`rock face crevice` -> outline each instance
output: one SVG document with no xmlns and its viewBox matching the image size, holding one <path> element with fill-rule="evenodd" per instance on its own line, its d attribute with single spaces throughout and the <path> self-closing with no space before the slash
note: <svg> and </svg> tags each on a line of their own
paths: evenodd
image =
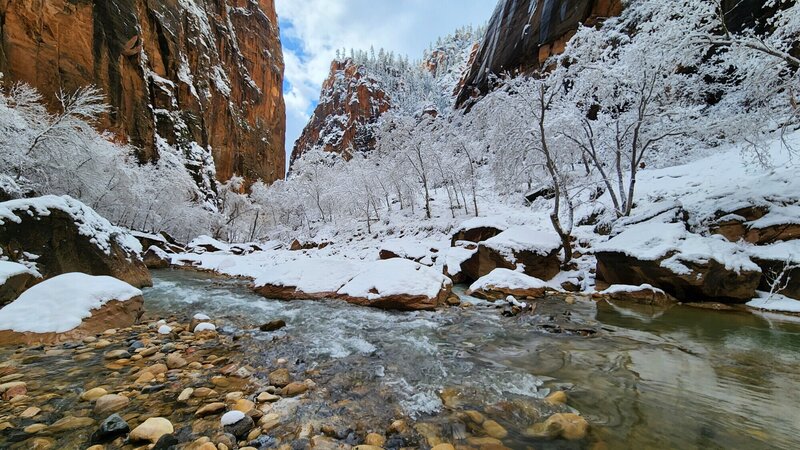
<svg viewBox="0 0 800 450">
<path fill-rule="evenodd" d="M 252 181 L 259 179 L 270 182 L 284 177 L 285 108 L 282 91 L 284 65 L 274 0 L 9 0 L 0 4 L 0 69 L 4 74 L 3 84 L 26 82 L 37 88 L 55 109 L 57 92 L 68 92 L 93 84 L 102 90 L 112 108 L 97 127 L 113 132 L 117 140 L 136 145 L 141 162 L 158 160 L 160 141 L 171 144 L 183 152 L 189 161 L 196 159 L 197 148 L 211 149 L 218 180 L 229 180 L 235 173 Z"/>
</svg>

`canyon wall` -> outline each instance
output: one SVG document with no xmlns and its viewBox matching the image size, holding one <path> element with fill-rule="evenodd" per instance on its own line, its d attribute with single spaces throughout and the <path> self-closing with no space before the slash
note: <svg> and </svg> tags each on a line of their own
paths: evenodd
<svg viewBox="0 0 800 450">
<path fill-rule="evenodd" d="M 88 85 L 96 85 L 104 94 L 112 109 L 98 124 L 98 129 L 110 131 L 114 139 L 135 145 L 141 162 L 156 161 L 163 146 L 169 144 L 185 154 L 188 169 L 201 170 L 206 153 L 211 150 L 218 180 L 226 181 L 236 174 L 252 181 L 258 179 L 270 182 L 284 177 L 285 109 L 282 90 L 284 65 L 274 0 L 6 0 L 0 4 L 0 67 L 6 87 L 20 81 L 36 86 L 53 108 L 58 108 L 56 96 L 59 91 L 70 92 Z"/>
</svg>

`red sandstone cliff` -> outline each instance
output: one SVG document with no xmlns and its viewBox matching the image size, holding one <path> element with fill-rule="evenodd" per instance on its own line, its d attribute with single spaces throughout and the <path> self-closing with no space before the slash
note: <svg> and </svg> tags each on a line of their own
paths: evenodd
<svg viewBox="0 0 800 450">
<path fill-rule="evenodd" d="M 331 72 L 323 84 L 320 99 L 314 113 L 294 147 L 291 158 L 292 162 L 313 148 L 319 148 L 324 151 L 342 154 L 345 158 L 349 158 L 353 151 L 367 151 L 373 149 L 375 145 L 374 129 L 381 115 L 388 111 L 391 106 L 390 99 L 378 80 L 368 74 L 365 66 L 355 63 L 351 58 L 334 61 L 331 66 Z"/>
<path fill-rule="evenodd" d="M 270 182 L 284 177 L 285 110 L 282 89 L 284 67 L 274 0 L 5 0 L 0 5 L 0 67 L 6 85 L 22 80 L 38 88 L 51 103 L 60 89 L 68 92 L 92 83 L 103 90 L 113 110 L 99 126 L 115 133 L 117 139 L 129 141 L 139 148 L 142 162 L 159 158 L 158 142 L 162 140 L 185 152 L 189 161 L 196 145 L 212 149 L 218 179 L 227 180 L 234 174 Z"/>
</svg>

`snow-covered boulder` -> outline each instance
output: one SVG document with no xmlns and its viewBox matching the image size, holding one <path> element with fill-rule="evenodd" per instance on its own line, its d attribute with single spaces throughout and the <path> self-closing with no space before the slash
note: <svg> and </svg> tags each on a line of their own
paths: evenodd
<svg viewBox="0 0 800 450">
<path fill-rule="evenodd" d="M 30 199 L 19 199 L 0 203 L 0 249 L 3 255 L 18 262 L 25 261 L 35 264 L 35 268 L 46 278 L 70 272 L 80 272 L 95 275 L 108 275 L 122 280 L 137 287 L 152 286 L 151 277 L 141 258 L 142 248 L 138 240 L 126 230 L 115 226 L 86 205 L 68 196 L 44 196 Z"/>
<path fill-rule="evenodd" d="M 170 236 L 164 232 L 158 233 L 158 234 L 135 231 L 131 231 L 131 234 L 138 240 L 144 249 L 148 249 L 152 247 L 155 247 L 169 253 L 182 253 L 186 250 L 183 246 L 179 244 Z"/>
<path fill-rule="evenodd" d="M 496 236 L 509 228 L 508 224 L 502 219 L 491 217 L 476 217 L 463 222 L 454 232 L 451 238 L 451 242 L 454 247 L 458 241 L 467 241 L 477 243 L 481 242 Z"/>
<path fill-rule="evenodd" d="M 537 278 L 526 275 L 523 273 L 502 268 L 498 268 L 478 280 L 469 287 L 467 294 L 480 298 L 493 301 L 512 296 L 516 298 L 540 298 L 545 295 L 548 285 L 543 281 Z"/>
<path fill-rule="evenodd" d="M 143 312 L 143 298 L 140 290 L 120 280 L 106 276 L 93 276 L 80 273 L 67 273 L 44 281 L 28 289 L 16 300 L 0 310 L 0 345 L 42 343 L 51 343 L 79 338 L 100 333 L 108 328 L 122 328 L 130 326 L 136 322 Z"/>
<path fill-rule="evenodd" d="M 408 260 L 397 259 L 369 262 L 327 258 L 315 258 L 298 260 L 266 269 L 263 275 L 255 280 L 255 291 L 266 297 L 283 300 L 337 298 L 356 304 L 387 309 L 409 310 L 432 309 L 443 303 L 450 293 L 451 281 L 436 270 Z"/>
<path fill-rule="evenodd" d="M 709 227 L 714 233 L 722 235 L 732 242 L 743 240 L 756 245 L 766 245 L 778 242 L 800 239 L 800 205 L 792 204 L 774 204 L 764 201 L 764 204 L 745 206 L 730 212 L 718 212 L 716 218 Z"/>
<path fill-rule="evenodd" d="M 443 273 L 451 279 L 453 283 L 463 283 L 467 281 L 467 277 L 462 270 L 462 264 L 471 258 L 477 251 L 477 247 L 473 248 L 468 248 L 460 246 L 444 249 L 437 262 L 442 264 L 443 269 Z"/>
<path fill-rule="evenodd" d="M 742 245 L 729 242 L 721 236 L 706 237 L 688 232 L 682 223 L 647 222 L 631 226 L 608 241 L 595 247 L 594 252 L 597 259 L 597 276 L 598 286 L 619 284 L 636 286 L 647 284 L 660 289 L 682 301 L 716 300 L 721 301 L 748 301 L 755 297 L 755 291 L 761 279 L 762 271 L 750 258 Z"/>
<path fill-rule="evenodd" d="M 674 298 L 662 290 L 646 284 L 640 286 L 618 285 L 613 285 L 593 296 L 598 299 L 607 299 L 619 301 L 631 302 L 644 305 L 669 305 L 677 302 Z"/>
<path fill-rule="evenodd" d="M 308 240 L 303 240 L 295 239 L 290 245 L 290 251 L 310 250 L 317 249 L 322 249 L 330 245 L 330 242 L 316 242 Z"/>
<path fill-rule="evenodd" d="M 352 303 L 386 309 L 405 310 L 431 310 L 444 303 L 450 294 L 452 285 L 451 280 L 434 269 L 405 259 L 391 259 L 368 264 L 365 270 L 360 273 L 338 290 L 338 297 Z"/>
<path fill-rule="evenodd" d="M 403 258 L 429 266 L 436 264 L 440 254 L 443 249 L 449 248 L 449 243 L 445 242 L 428 239 L 421 239 L 413 236 L 409 237 L 393 239 L 388 239 L 382 243 L 379 252 L 380 259 Z"/>
<path fill-rule="evenodd" d="M 338 290 L 365 268 L 365 262 L 333 258 L 305 258 L 266 268 L 263 274 L 255 279 L 255 290 L 264 297 L 282 300 L 305 299 L 322 299 L 336 297 Z"/>
<path fill-rule="evenodd" d="M 554 232 L 544 232 L 528 227 L 513 227 L 479 244 L 477 252 L 461 265 L 462 271 L 469 279 L 476 280 L 488 274 L 497 268 L 504 268 L 514 270 L 520 267 L 525 274 L 544 280 L 550 280 L 560 272 L 560 260 L 558 254 L 561 248 L 561 240 Z"/>
<path fill-rule="evenodd" d="M 228 252 L 231 247 L 227 244 L 222 242 L 209 236 L 203 235 L 194 239 L 187 245 L 187 249 L 189 252 L 198 253 Z"/>
<path fill-rule="evenodd" d="M 153 245 L 146 250 L 143 256 L 143 261 L 148 269 L 162 269 L 169 268 L 171 263 L 171 259 L 168 253 L 160 247 Z"/>
<path fill-rule="evenodd" d="M 24 291 L 41 278 L 39 273 L 21 264 L 5 261 L 0 261 L 0 307 L 1 307 L 13 301 Z"/>
</svg>

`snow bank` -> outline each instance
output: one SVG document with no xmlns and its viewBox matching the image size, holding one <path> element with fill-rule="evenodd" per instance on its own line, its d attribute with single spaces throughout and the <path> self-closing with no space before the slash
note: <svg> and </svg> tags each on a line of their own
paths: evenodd
<svg viewBox="0 0 800 450">
<path fill-rule="evenodd" d="M 759 292 L 759 297 L 747 303 L 747 306 L 758 309 L 782 312 L 796 313 L 800 313 L 800 301 L 788 298 L 782 295 L 774 294 L 770 297 L 769 293 L 763 292 Z"/>
<path fill-rule="evenodd" d="M 0 285 L 5 284 L 10 278 L 27 273 L 35 278 L 41 278 L 42 276 L 36 271 L 24 265 L 12 262 L 4 261 L 0 261 Z"/>
<path fill-rule="evenodd" d="M 703 264 L 711 260 L 717 261 L 727 269 L 739 273 L 743 271 L 760 272 L 760 268 L 750 260 L 747 250 L 742 244 L 732 243 L 717 235 L 706 237 L 688 232 L 682 223 L 646 222 L 629 227 L 608 241 L 598 245 L 594 248 L 594 253 L 611 252 L 621 253 L 640 260 L 655 261 L 663 259 L 661 266 L 679 274 L 689 274 L 693 272 L 683 264 L 689 262 Z"/>
<path fill-rule="evenodd" d="M 792 265 L 795 264 L 800 264 L 800 240 L 794 240 L 792 241 L 780 242 L 768 245 L 758 246 L 747 246 L 746 249 L 749 255 L 753 258 L 767 261 L 782 262 Z"/>
<path fill-rule="evenodd" d="M 513 252 L 522 251 L 529 251 L 544 256 L 548 255 L 558 250 L 561 246 L 561 241 L 557 234 L 550 232 L 545 232 L 529 227 L 520 226 L 510 228 L 502 233 L 483 242 L 483 245 L 496 251 L 507 257 L 512 261 L 514 260 Z"/>
<path fill-rule="evenodd" d="M 298 291 L 310 294 L 323 293 L 335 293 L 366 268 L 366 264 L 360 261 L 329 258 L 314 258 L 312 259 L 301 259 L 265 269 L 262 275 L 256 278 L 254 287 L 259 288 L 269 285 L 274 286 L 296 287 Z"/>
<path fill-rule="evenodd" d="M 67 213 L 74 221 L 78 229 L 79 234 L 88 237 L 90 241 L 106 253 L 110 255 L 112 241 L 116 242 L 127 254 L 141 255 L 142 247 L 139 241 L 126 230 L 113 225 L 85 204 L 69 196 L 60 196 L 49 195 L 35 198 L 13 200 L 0 203 L 0 226 L 8 221 L 21 224 L 23 215 L 36 216 L 49 216 L 52 210 L 58 210 Z"/>
<path fill-rule="evenodd" d="M 10 330 L 18 332 L 51 333 L 63 333 L 78 327 L 84 319 L 91 316 L 91 311 L 101 307 L 111 300 L 126 301 L 142 295 L 141 291 L 124 282 L 108 276 L 92 276 L 80 273 L 68 273 L 46 280 L 27 290 L 15 301 L 0 310 L 0 330 Z"/>
<path fill-rule="evenodd" d="M 469 287 L 470 292 L 482 290 L 491 290 L 497 288 L 516 290 L 539 289 L 547 288 L 549 285 L 545 282 L 537 278 L 529 276 L 523 273 L 503 268 L 497 268 L 488 274 L 480 278 Z"/>
<path fill-rule="evenodd" d="M 435 270 L 409 260 L 401 259 L 391 259 L 368 264 L 366 268 L 338 290 L 338 294 L 373 300 L 395 295 L 423 296 L 429 298 L 436 298 L 444 286 L 450 285 L 451 281 L 445 276 Z"/>
</svg>

